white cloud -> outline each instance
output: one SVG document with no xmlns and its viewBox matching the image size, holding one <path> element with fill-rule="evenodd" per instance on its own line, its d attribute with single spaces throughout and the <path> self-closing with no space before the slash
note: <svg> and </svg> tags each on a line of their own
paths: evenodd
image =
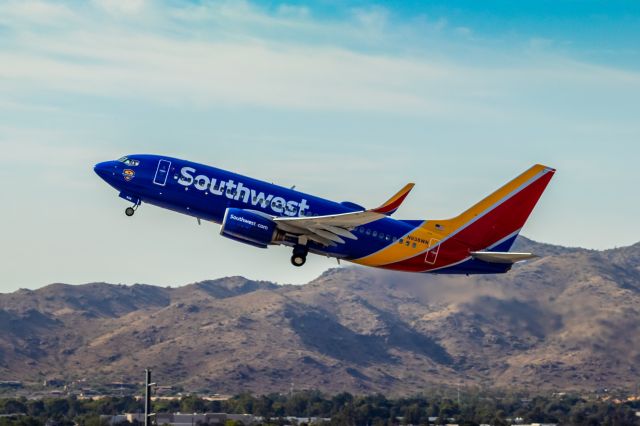
<svg viewBox="0 0 640 426">
<path fill-rule="evenodd" d="M 282 108 L 382 112 L 404 115 L 420 115 L 454 120 L 463 115 L 467 119 L 496 121 L 513 112 L 511 103 L 519 97 L 535 97 L 562 84 L 563 91 L 621 90 L 620 81 L 629 89 L 638 89 L 640 78 L 638 73 L 579 63 L 559 56 L 532 51 L 515 59 L 490 53 L 481 55 L 482 63 L 475 63 L 462 54 L 443 55 L 414 49 L 412 55 L 384 50 L 350 48 L 348 44 L 361 42 L 363 32 L 373 40 L 389 41 L 384 28 L 388 20 L 388 11 L 380 7 L 353 10 L 356 28 L 348 22 L 318 22 L 308 19 L 308 9 L 282 4 L 273 15 L 244 1 L 232 1 L 173 6 L 133 1 L 100 0 L 99 5 L 111 12 L 128 14 L 146 8 L 139 27 L 136 20 L 102 20 L 96 9 L 79 7 L 73 10 L 62 4 L 52 5 L 35 1 L 0 4 L 0 16 L 9 17 L 13 35 L 0 52 L 0 88 L 7 102 L 23 103 L 21 97 L 30 94 L 51 91 L 109 98 L 134 99 L 178 105 L 245 105 Z M 38 23 L 47 15 L 74 22 L 69 28 L 43 32 Z M 318 43 L 316 36 L 321 33 L 340 34 L 341 43 Z M 428 32 L 443 31 L 449 26 L 445 18 L 429 21 Z M 279 38 L 278 30 L 288 34 L 301 34 L 301 38 Z M 467 27 L 452 27 L 452 33 L 469 34 Z M 547 41 L 531 40 L 532 46 L 546 45 Z M 417 37 L 411 42 L 421 45 Z"/>
<path fill-rule="evenodd" d="M 7 64 L 0 72 L 12 85 L 45 90 L 58 90 L 102 96 L 134 97 L 171 103 L 185 102 L 207 104 L 219 102 L 296 108 L 388 110 L 398 108 L 404 110 L 429 109 L 429 101 L 403 89 L 402 80 L 419 75 L 427 76 L 441 72 L 430 65 L 391 60 L 383 57 L 371 57 L 334 49 L 316 50 L 313 55 L 304 49 L 282 47 L 278 49 L 259 43 L 221 43 L 179 42 L 158 38 L 113 35 L 109 34 L 83 34 L 75 44 L 50 42 L 46 44 L 49 55 L 28 54 L 20 52 L 0 52 L 0 62 Z M 79 57 L 86 61 L 70 61 L 52 56 Z M 41 40 L 37 42 L 41 47 L 46 40 Z"/>
<path fill-rule="evenodd" d="M 466 27 L 456 27 L 455 30 L 455 32 L 459 35 L 467 37 L 471 35 L 472 34 L 472 30 L 470 28 Z"/>
<path fill-rule="evenodd" d="M 78 164 L 92 164 L 108 157 L 111 153 L 94 145 L 69 144 L 70 132 L 50 129 L 43 130 L 33 129 L 27 129 L 5 126 L 0 126 L 0 150 L 3 154 L 0 158 L 0 164 L 5 168 L 9 167 L 24 168 L 37 168 L 44 167 L 44 172 L 53 168 L 65 168 L 72 167 Z"/>
<path fill-rule="evenodd" d="M 439 18 L 435 23 L 434 25 L 434 29 L 437 31 L 443 31 L 448 25 L 448 20 L 445 18 Z"/>
<path fill-rule="evenodd" d="M 529 40 L 529 46 L 533 49 L 543 49 L 551 47 L 554 45 L 554 40 L 548 38 L 538 37 L 534 37 Z"/>
<path fill-rule="evenodd" d="M 382 29 L 387 25 L 389 14 L 388 10 L 379 6 L 374 6 L 366 8 L 356 8 L 351 11 L 357 23 L 370 30 L 380 31 Z"/>
<path fill-rule="evenodd" d="M 145 4 L 145 0 L 91 0 L 95 5 L 113 15 L 122 15 L 120 14 L 130 15 L 139 13 L 144 10 Z"/>
<path fill-rule="evenodd" d="M 36 0 L 10 0 L 0 5 L 0 23 L 11 28 L 23 28 L 28 25 L 34 25 L 48 27 L 57 27 L 67 25 L 77 17 L 71 8 L 64 4 L 47 2 Z"/>
<path fill-rule="evenodd" d="M 303 6 L 284 4 L 278 5 L 277 11 L 279 15 L 289 18 L 309 18 L 311 14 L 309 8 Z"/>
</svg>

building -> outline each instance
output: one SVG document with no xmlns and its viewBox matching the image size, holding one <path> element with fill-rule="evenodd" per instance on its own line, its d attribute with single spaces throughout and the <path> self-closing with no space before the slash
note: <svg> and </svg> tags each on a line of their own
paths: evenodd
<svg viewBox="0 0 640 426">
<path fill-rule="evenodd" d="M 553 423 L 533 423 L 529 424 L 520 424 L 517 426 L 557 426 L 557 424 Z"/>
<path fill-rule="evenodd" d="M 171 386 L 167 386 L 157 385 L 154 390 L 156 396 L 167 396 L 172 395 L 176 393 L 173 387 Z"/>
<path fill-rule="evenodd" d="M 21 388 L 22 386 L 22 382 L 18 381 L 0 381 L 0 387 L 11 388 Z"/>
<path fill-rule="evenodd" d="M 161 425 L 181 426 L 212 425 L 222 425 L 228 420 L 240 421 L 247 426 L 260 423 L 262 418 L 247 414 L 208 413 L 195 413 L 191 414 L 179 413 L 158 413 L 155 417 L 156 424 Z M 101 416 L 101 420 L 108 422 L 111 425 L 116 425 L 125 422 L 144 422 L 144 414 L 140 413 L 127 413 L 122 415 L 110 416 Z"/>
<path fill-rule="evenodd" d="M 155 417 L 155 424 L 160 425 L 183 426 L 210 425 L 222 425 L 228 420 L 240 421 L 246 426 L 258 424 L 264 421 L 262 417 L 245 414 L 211 413 L 158 413 Z M 115 416 L 101 416 L 101 420 L 111 425 L 116 425 L 120 423 L 127 422 L 132 423 L 137 422 L 144 423 L 144 414 L 140 413 L 129 413 Z M 283 419 L 292 424 L 317 424 L 327 422 L 331 420 L 330 418 L 302 417 L 286 417 Z"/>
</svg>

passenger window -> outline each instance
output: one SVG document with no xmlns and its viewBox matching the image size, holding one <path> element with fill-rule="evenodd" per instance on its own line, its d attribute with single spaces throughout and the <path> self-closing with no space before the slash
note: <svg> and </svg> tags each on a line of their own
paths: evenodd
<svg viewBox="0 0 640 426">
<path fill-rule="evenodd" d="M 386 235 L 385 238 L 386 241 L 390 241 L 391 239 L 390 235 Z"/>
<path fill-rule="evenodd" d="M 397 237 L 394 236 L 392 239 L 394 243 L 395 242 L 397 241 Z"/>
<path fill-rule="evenodd" d="M 416 248 L 416 244 L 415 241 L 412 245 L 413 248 Z"/>
<path fill-rule="evenodd" d="M 374 237 L 377 237 L 378 233 L 375 229 L 372 233 L 373 238 Z"/>
<path fill-rule="evenodd" d="M 366 235 L 371 235 L 371 230 L 369 229 L 366 230 Z"/>
<path fill-rule="evenodd" d="M 410 246 L 410 242 L 407 240 L 406 242 L 405 240 L 405 244 L 408 248 Z"/>
<path fill-rule="evenodd" d="M 400 238 L 399 240 L 399 244 L 402 244 L 403 242 L 403 238 Z"/>
</svg>

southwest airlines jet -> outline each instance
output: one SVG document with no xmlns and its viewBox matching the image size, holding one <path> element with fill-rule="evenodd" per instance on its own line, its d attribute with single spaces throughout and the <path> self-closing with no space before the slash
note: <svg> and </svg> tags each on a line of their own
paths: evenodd
<svg viewBox="0 0 640 426">
<path fill-rule="evenodd" d="M 381 206 L 369 210 L 351 202 L 334 202 L 294 190 L 198 163 L 158 155 L 131 155 L 115 161 L 100 162 L 94 169 L 99 176 L 119 192 L 119 196 L 133 204 L 124 211 L 130 217 L 143 202 L 209 221 L 221 224 L 220 234 L 235 241 L 262 248 L 272 245 L 285 245 L 293 248 L 292 265 L 303 266 L 309 252 L 365 265 L 401 271 L 458 274 L 505 273 L 517 262 L 535 257 L 532 253 L 509 253 L 510 247 L 554 174 L 554 169 L 541 165 L 535 165 L 490 195 L 456 217 L 442 220 L 399 220 L 391 217 L 407 196 L 415 184 L 408 184 Z"/>
</svg>

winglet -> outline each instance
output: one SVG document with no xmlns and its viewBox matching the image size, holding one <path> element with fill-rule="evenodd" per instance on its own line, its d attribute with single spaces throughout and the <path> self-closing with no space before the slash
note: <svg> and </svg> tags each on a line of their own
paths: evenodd
<svg viewBox="0 0 640 426">
<path fill-rule="evenodd" d="M 381 206 L 370 211 L 382 214 L 389 215 L 393 214 L 400 206 L 409 193 L 415 185 L 414 183 L 408 183 L 398 192 Z"/>
</svg>

